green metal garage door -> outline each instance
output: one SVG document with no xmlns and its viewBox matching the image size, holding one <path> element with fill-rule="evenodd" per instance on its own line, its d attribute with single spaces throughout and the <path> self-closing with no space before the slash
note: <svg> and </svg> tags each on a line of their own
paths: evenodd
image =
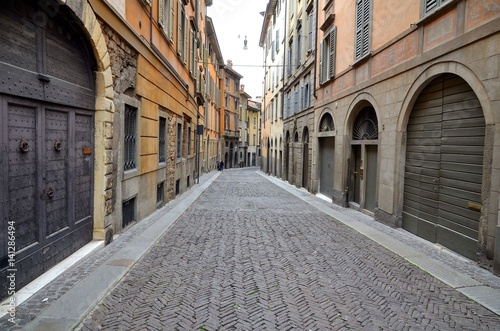
<svg viewBox="0 0 500 331">
<path fill-rule="evenodd" d="M 435 79 L 422 91 L 415 104 L 410 117 L 407 129 L 407 141 L 403 211 L 403 228 L 421 237 L 449 248 L 471 259 L 476 260 L 479 221 L 480 217 L 485 125 L 483 114 L 479 101 L 469 85 L 457 75 L 446 74 Z"/>
</svg>

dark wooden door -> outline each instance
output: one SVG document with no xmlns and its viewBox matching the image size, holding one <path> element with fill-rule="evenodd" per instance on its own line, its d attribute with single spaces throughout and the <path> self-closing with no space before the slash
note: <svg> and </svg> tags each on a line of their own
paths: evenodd
<svg viewBox="0 0 500 331">
<path fill-rule="evenodd" d="M 89 152 L 92 148 L 92 128 L 93 116 L 91 112 L 64 107 L 50 106 L 37 102 L 4 96 L 0 96 L 0 115 L 2 119 L 3 145 L 7 146 L 7 151 L 3 154 L 7 160 L 3 165 L 2 192 L 6 199 L 3 212 L 4 227 L 14 224 L 16 251 L 15 263 L 17 286 L 22 287 L 48 269 L 87 243 L 92 239 L 92 156 Z M 7 253 L 4 246 L 2 269 L 6 268 Z"/>
<path fill-rule="evenodd" d="M 93 128 L 95 100 L 93 77 L 95 66 L 90 47 L 73 14 L 64 6 L 59 6 L 56 15 L 46 15 L 39 0 L 0 1 L 0 4 L 0 100 L 0 142 L 1 146 L 0 171 L 0 224 L 2 229 L 0 237 L 0 277 L 4 280 L 8 267 L 8 242 L 6 234 L 9 224 L 14 224 L 16 250 L 15 263 L 17 287 L 22 287 L 58 262 L 67 257 L 92 239 Z M 5 282 L 0 282 L 0 297 L 6 297 Z"/>
<path fill-rule="evenodd" d="M 333 198 L 333 187 L 334 165 L 334 137 L 329 137 L 325 138 L 319 138 L 320 160 L 320 193 L 324 195 L 329 198 Z"/>
</svg>

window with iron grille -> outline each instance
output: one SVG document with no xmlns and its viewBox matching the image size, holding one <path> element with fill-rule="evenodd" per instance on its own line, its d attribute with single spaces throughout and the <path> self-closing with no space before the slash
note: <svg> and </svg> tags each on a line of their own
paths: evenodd
<svg viewBox="0 0 500 331">
<path fill-rule="evenodd" d="M 130 170 L 136 168 L 136 153 L 137 131 L 137 109 L 126 104 L 125 109 L 124 137 L 124 170 Z"/>
<path fill-rule="evenodd" d="M 157 185 L 157 208 L 159 208 L 163 205 L 164 199 L 164 182 L 162 182 Z"/>
<path fill-rule="evenodd" d="M 359 60 L 369 53 L 370 49 L 371 8 L 371 0 L 356 0 L 356 17 L 355 50 L 355 61 Z"/>
<path fill-rule="evenodd" d="M 124 228 L 136 220 L 135 211 L 135 197 L 133 198 L 123 202 L 122 207 L 122 228 Z"/>
<path fill-rule="evenodd" d="M 424 13 L 426 14 L 441 6 L 443 4 L 449 0 L 423 0 L 425 1 L 424 8 Z"/>
<path fill-rule="evenodd" d="M 166 145 L 166 119 L 162 117 L 160 117 L 159 122 L 159 135 L 158 139 L 159 145 L 159 154 L 158 152 L 159 158 L 159 162 L 161 163 L 166 162 L 166 153 L 165 149 Z"/>
<path fill-rule="evenodd" d="M 182 154 L 182 125 L 183 124 L 179 123 L 177 125 L 177 145 L 176 156 L 177 158 L 181 158 Z"/>
<path fill-rule="evenodd" d="M 187 153 L 189 157 L 191 154 L 191 136 L 192 132 L 191 127 L 188 127 L 187 138 Z"/>
</svg>

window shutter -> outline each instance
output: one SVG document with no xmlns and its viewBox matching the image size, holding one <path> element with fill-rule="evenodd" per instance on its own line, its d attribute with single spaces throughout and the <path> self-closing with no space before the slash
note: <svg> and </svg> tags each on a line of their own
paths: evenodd
<svg viewBox="0 0 500 331">
<path fill-rule="evenodd" d="M 188 39 L 189 35 L 188 30 L 188 20 L 186 15 L 184 15 L 184 30 L 183 55 L 184 63 L 187 64 L 187 60 L 188 56 L 187 57 L 188 49 Z"/>
<path fill-rule="evenodd" d="M 181 4 L 180 0 L 178 0 L 177 22 L 178 24 L 177 44 L 177 51 L 178 55 L 182 56 L 182 42 L 183 38 L 182 27 L 182 21 L 181 8 Z"/>
<path fill-rule="evenodd" d="M 363 52 L 362 56 L 366 55 L 369 51 L 370 27 L 370 5 L 371 1 L 369 0 L 364 0 L 363 9 Z"/>
<path fill-rule="evenodd" d="M 363 35 L 362 37 L 363 31 L 363 24 L 362 20 L 363 16 L 363 0 L 357 0 L 356 9 L 356 25 L 355 56 L 355 60 L 361 59 L 362 55 L 362 45 Z"/>
<path fill-rule="evenodd" d="M 275 59 L 275 44 L 273 41 L 272 43 L 271 58 L 273 62 Z"/>
<path fill-rule="evenodd" d="M 425 3 L 425 13 L 426 13 L 432 10 L 437 7 L 437 0 L 426 0 Z"/>
<path fill-rule="evenodd" d="M 275 42 L 276 44 L 275 49 L 276 47 L 276 53 L 280 52 L 279 51 L 280 40 L 279 35 L 279 30 L 280 29 L 276 30 L 276 38 Z"/>
<path fill-rule="evenodd" d="M 313 48 L 313 28 L 314 30 L 313 23 L 313 11 L 312 9 L 308 16 L 308 43 L 307 50 L 308 52 L 312 50 Z"/>
<path fill-rule="evenodd" d="M 329 74 L 329 78 L 330 78 L 334 77 L 335 73 L 335 62 L 336 42 L 336 27 L 333 27 L 330 33 L 329 62 L 329 69 L 328 67 Z"/>
<path fill-rule="evenodd" d="M 175 17 L 174 6 L 174 0 L 166 0 L 168 1 L 169 19 L 167 23 L 168 23 L 168 35 L 172 43 L 174 40 L 174 21 Z"/>
<path fill-rule="evenodd" d="M 304 86 L 301 86 L 300 99 L 300 109 L 304 109 L 305 107 L 305 90 Z"/>
<path fill-rule="evenodd" d="M 159 0 L 159 4 L 158 21 L 160 26 L 164 29 L 165 29 L 165 0 Z"/>
<path fill-rule="evenodd" d="M 319 81 L 321 85 L 324 81 L 323 76 L 324 69 L 323 71 L 323 66 L 324 58 L 323 60 L 324 46 L 324 40 L 322 40 L 320 44 L 320 53 L 319 70 Z"/>
<path fill-rule="evenodd" d="M 299 96 L 298 94 L 299 92 L 297 87 L 295 87 L 294 100 L 294 113 L 297 113 L 298 112 L 298 108 Z"/>
</svg>

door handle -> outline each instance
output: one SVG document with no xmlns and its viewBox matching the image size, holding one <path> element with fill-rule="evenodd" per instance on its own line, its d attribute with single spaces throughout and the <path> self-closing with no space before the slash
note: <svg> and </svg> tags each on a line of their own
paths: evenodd
<svg viewBox="0 0 500 331">
<path fill-rule="evenodd" d="M 439 178 L 435 178 L 432 182 L 433 187 L 433 191 L 436 192 L 438 192 L 439 188 Z"/>
</svg>

